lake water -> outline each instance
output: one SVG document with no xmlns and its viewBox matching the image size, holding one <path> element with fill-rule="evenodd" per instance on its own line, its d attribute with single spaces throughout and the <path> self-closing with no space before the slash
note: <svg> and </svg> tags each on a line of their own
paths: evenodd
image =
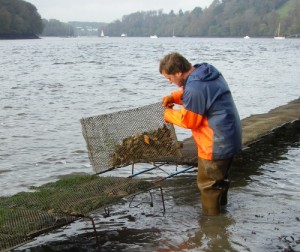
<svg viewBox="0 0 300 252">
<path fill-rule="evenodd" d="M 89 162 L 79 120 L 83 117 L 102 114 L 139 107 L 160 101 L 163 96 L 176 89 L 176 85 L 170 85 L 158 72 L 159 59 L 171 51 L 178 51 L 188 58 L 192 63 L 207 62 L 212 64 L 220 70 L 228 81 L 242 119 L 252 114 L 264 113 L 299 97 L 300 93 L 300 40 L 287 39 L 283 41 L 268 39 L 255 39 L 165 38 L 154 39 L 125 37 L 127 38 L 45 38 L 38 40 L 0 40 L 0 81 L 1 85 L 0 98 L 0 196 L 9 195 L 26 189 L 31 185 L 38 185 L 55 180 L 62 175 L 78 172 L 93 173 Z M 277 167 L 262 169 L 259 178 L 270 180 L 273 186 L 277 176 L 283 181 L 272 188 L 270 195 L 274 192 L 288 201 L 300 199 L 298 185 L 300 181 L 299 169 L 299 145 L 289 147 L 285 154 L 283 164 L 275 162 Z M 240 214 L 240 208 L 246 208 L 246 201 L 240 195 L 247 193 L 251 195 L 247 200 L 254 200 L 255 196 L 264 186 L 255 173 L 247 169 L 247 175 L 243 174 L 239 177 L 251 177 L 253 188 L 249 186 L 236 186 L 232 192 L 242 198 L 238 201 L 232 204 L 231 215 Z M 194 237 L 199 236 L 198 224 L 205 226 L 197 215 L 199 202 L 198 198 L 194 204 L 181 207 L 193 212 L 183 218 L 191 228 L 185 227 L 181 230 L 195 230 Z M 250 246 L 242 246 L 240 241 L 231 241 L 231 245 L 235 244 L 237 251 L 252 251 Z M 180 140 L 191 136 L 188 131 L 176 129 Z M 242 239 L 246 240 L 249 233 L 253 236 L 256 231 L 243 229 Z M 233 222 L 242 221 L 239 225 L 251 226 L 241 217 L 237 217 Z M 221 222 L 232 228 L 230 219 L 223 218 Z M 294 220 L 300 217 L 299 210 L 293 213 Z M 173 223 L 176 230 L 182 225 L 183 220 L 178 223 Z M 292 191 L 291 195 L 281 191 L 285 187 Z M 178 233 L 177 238 L 185 240 L 187 233 L 181 237 Z M 282 165 L 289 168 L 280 172 Z M 196 217 L 199 223 L 190 222 Z M 253 251 L 260 251 L 258 244 Z M 265 239 L 267 233 L 261 231 Z M 299 221 L 294 224 L 299 227 Z M 258 215 L 255 219 L 261 220 Z M 263 208 L 264 204 L 258 206 Z"/>
</svg>

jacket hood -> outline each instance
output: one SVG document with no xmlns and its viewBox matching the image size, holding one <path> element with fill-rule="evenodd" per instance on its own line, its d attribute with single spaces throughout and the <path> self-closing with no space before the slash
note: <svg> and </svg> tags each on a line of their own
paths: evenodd
<svg viewBox="0 0 300 252">
<path fill-rule="evenodd" d="M 221 74 L 218 69 L 217 69 L 213 66 L 207 63 L 200 63 L 202 64 L 197 64 L 193 66 L 196 68 L 190 75 L 192 77 L 193 75 L 193 78 L 198 79 L 202 81 L 211 81 L 217 79 Z"/>
</svg>

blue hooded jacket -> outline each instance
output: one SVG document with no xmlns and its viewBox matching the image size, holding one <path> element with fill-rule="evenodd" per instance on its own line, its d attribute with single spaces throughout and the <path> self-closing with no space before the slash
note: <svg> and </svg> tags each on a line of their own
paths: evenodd
<svg viewBox="0 0 300 252">
<path fill-rule="evenodd" d="M 165 111 L 165 120 L 179 126 L 191 129 L 194 138 L 198 147 L 198 156 L 205 159 L 214 160 L 229 158 L 240 151 L 242 146 L 242 136 L 240 118 L 227 83 L 220 72 L 213 66 L 206 63 L 194 65 L 195 69 L 188 77 L 183 87 L 182 96 L 174 95 L 175 103 L 182 104 L 182 108 L 178 111 L 169 109 Z M 177 97 L 181 97 L 179 101 Z"/>
</svg>

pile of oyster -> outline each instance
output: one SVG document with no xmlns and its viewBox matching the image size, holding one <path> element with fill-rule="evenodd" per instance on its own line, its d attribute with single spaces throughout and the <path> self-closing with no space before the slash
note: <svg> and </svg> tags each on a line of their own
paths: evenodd
<svg viewBox="0 0 300 252">
<path fill-rule="evenodd" d="M 171 136 L 171 131 L 164 123 L 163 127 L 159 128 L 156 130 L 140 133 L 123 139 L 122 143 L 115 146 L 115 150 L 111 156 L 110 165 L 113 167 L 122 166 L 136 163 L 141 162 L 148 162 L 161 161 L 167 157 L 173 157 L 177 154 L 178 150 L 177 141 L 174 141 Z"/>
</svg>

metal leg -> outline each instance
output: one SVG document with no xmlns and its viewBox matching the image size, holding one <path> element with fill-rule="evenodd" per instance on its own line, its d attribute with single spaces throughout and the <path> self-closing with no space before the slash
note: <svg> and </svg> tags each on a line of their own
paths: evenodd
<svg viewBox="0 0 300 252">
<path fill-rule="evenodd" d="M 104 210 L 105 212 L 103 216 L 105 217 L 105 218 L 110 216 L 110 211 L 109 207 L 108 207 L 104 208 Z"/>
<path fill-rule="evenodd" d="M 159 189 L 160 187 L 161 196 L 163 207 L 163 213 L 165 214 L 166 209 L 165 208 L 164 195 L 162 187 L 160 185 Z"/>
<path fill-rule="evenodd" d="M 150 197 L 150 202 L 141 202 L 135 205 L 132 204 L 135 197 L 136 196 L 145 192 L 142 192 L 132 195 L 131 202 L 130 200 L 129 207 L 134 208 L 132 207 L 137 207 L 142 204 L 145 203 L 149 203 L 152 208 L 154 204 L 153 199 L 152 192 L 150 191 L 155 188 L 152 188 L 149 190 L 148 190 Z M 163 206 L 163 212 L 164 214 L 166 210 L 165 207 L 164 196 L 162 187 L 160 186 L 156 187 L 154 187 L 160 189 L 161 198 Z"/>
<path fill-rule="evenodd" d="M 95 224 L 94 219 L 90 216 L 84 216 L 84 218 L 89 219 L 92 223 L 93 228 L 96 241 L 97 244 L 99 244 L 97 233 Z"/>
</svg>

